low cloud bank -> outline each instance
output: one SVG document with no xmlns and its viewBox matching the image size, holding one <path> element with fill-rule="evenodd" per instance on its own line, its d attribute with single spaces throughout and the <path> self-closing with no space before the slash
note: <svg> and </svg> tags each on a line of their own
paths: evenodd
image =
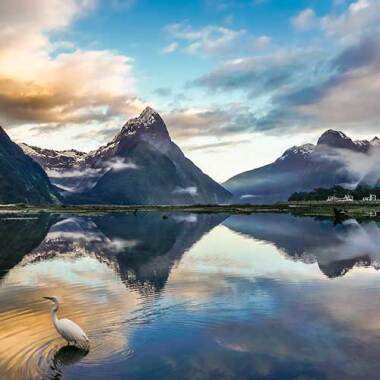
<svg viewBox="0 0 380 380">
<path fill-rule="evenodd" d="M 198 193 L 198 189 L 196 188 L 198 187 L 192 186 L 184 188 L 178 187 L 172 192 L 175 194 L 180 194 L 197 195 Z"/>
</svg>

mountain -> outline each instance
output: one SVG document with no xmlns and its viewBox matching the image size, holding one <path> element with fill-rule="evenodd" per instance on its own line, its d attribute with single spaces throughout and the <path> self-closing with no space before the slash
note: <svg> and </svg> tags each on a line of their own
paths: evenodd
<svg viewBox="0 0 380 380">
<path fill-rule="evenodd" d="M 317 145 L 323 145 L 328 146 L 332 148 L 336 148 L 352 150 L 352 151 L 366 153 L 371 148 L 371 143 L 367 140 L 362 140 L 354 141 L 342 132 L 333 130 L 329 130 L 322 134 L 318 141 Z"/>
<path fill-rule="evenodd" d="M 20 147 L 11 140 L 2 127 L 0 127 L 0 203 L 4 204 L 13 203 L 50 204 L 55 203 L 59 203 L 60 196 L 50 182 L 48 177 L 39 164 L 26 155 Z"/>
<path fill-rule="evenodd" d="M 321 135 L 316 145 L 308 144 L 293 147 L 285 151 L 283 155 L 274 162 L 265 166 L 239 174 L 226 181 L 224 185 L 234 196 L 234 202 L 255 203 L 269 203 L 279 201 L 286 201 L 293 192 L 308 191 L 321 187 L 328 188 L 338 185 L 349 187 L 354 187 L 360 184 L 374 185 L 380 179 L 380 172 L 377 163 L 380 158 L 380 140 L 376 137 L 370 141 L 366 140 L 354 141 L 342 132 L 329 130 Z"/>
<path fill-rule="evenodd" d="M 169 204 L 218 203 L 225 202 L 231 197 L 230 193 L 204 173 L 188 159 L 184 155 L 180 149 L 171 139 L 166 126 L 159 114 L 148 106 L 137 118 L 130 119 L 112 141 L 96 150 L 87 154 L 73 150 L 59 152 L 22 145 L 24 152 L 28 154 L 44 167 L 53 183 L 62 189 L 69 202 L 78 203 L 144 204 Z"/>
</svg>

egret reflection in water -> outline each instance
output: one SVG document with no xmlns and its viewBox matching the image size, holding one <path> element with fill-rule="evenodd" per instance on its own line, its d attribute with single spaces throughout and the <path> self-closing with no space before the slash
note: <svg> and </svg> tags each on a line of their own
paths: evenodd
<svg viewBox="0 0 380 380">
<path fill-rule="evenodd" d="M 51 370 L 50 380 L 60 380 L 64 378 L 64 373 L 65 367 L 68 367 L 80 362 L 84 358 L 85 358 L 88 353 L 88 351 L 83 350 L 74 346 L 69 345 L 61 347 L 54 355 L 50 368 Z"/>
<path fill-rule="evenodd" d="M 359 378 L 376 379 L 380 369 L 380 282 L 377 270 L 379 238 L 379 223 L 377 219 L 349 220 L 335 226 L 333 220 L 287 215 L 260 214 L 247 216 L 169 214 L 166 220 L 159 213 L 132 215 L 76 216 L 45 216 L 30 220 L 0 220 L 0 236 L 4 242 L 0 249 L 1 278 L 0 283 L 0 375 L 8 380 L 31 379 L 50 379 L 75 380 L 79 378 L 103 379 L 146 378 L 168 379 L 251 378 L 283 379 L 306 378 L 318 379 Z M 85 356 L 66 347 L 52 326 L 46 303 L 40 298 L 47 294 L 56 294 L 66 300 L 62 305 L 62 315 L 77 322 L 91 338 L 91 351 Z M 26 240 L 16 239 L 19 231 L 25 231 Z"/>
</svg>

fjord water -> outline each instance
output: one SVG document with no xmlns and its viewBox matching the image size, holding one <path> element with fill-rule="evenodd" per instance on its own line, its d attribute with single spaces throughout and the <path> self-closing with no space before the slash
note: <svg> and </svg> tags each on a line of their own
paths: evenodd
<svg viewBox="0 0 380 380">
<path fill-rule="evenodd" d="M 379 378 L 380 362 L 380 221 L 375 218 L 353 219 L 336 224 L 332 220 L 279 214 L 261 214 L 246 216 L 139 213 L 137 215 L 63 216 L 42 214 L 34 217 L 10 216 L 0 218 L 0 380 L 69 379 L 337 379 Z M 67 346 L 55 331 L 50 320 L 50 304 L 41 297 L 56 294 L 62 301 L 60 316 L 74 320 L 89 334 L 92 348 L 88 354 Z"/>
</svg>

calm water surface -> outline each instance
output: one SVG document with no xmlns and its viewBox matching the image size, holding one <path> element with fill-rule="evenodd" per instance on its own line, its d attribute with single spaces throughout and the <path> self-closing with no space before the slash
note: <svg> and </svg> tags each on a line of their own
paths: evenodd
<svg viewBox="0 0 380 380">
<path fill-rule="evenodd" d="M 379 379 L 380 369 L 380 220 L 373 218 L 346 221 L 335 225 L 331 220 L 287 215 L 262 214 L 250 216 L 171 214 L 167 218 L 160 214 L 139 214 L 135 215 L 78 216 L 2 217 L 0 221 L 0 380 L 92 379 Z M 41 298 L 46 295 L 58 295 L 62 302 L 60 316 L 76 320 L 84 329 L 92 340 L 89 354 L 67 347 L 55 331 L 50 320 L 50 303 Z"/>
</svg>

